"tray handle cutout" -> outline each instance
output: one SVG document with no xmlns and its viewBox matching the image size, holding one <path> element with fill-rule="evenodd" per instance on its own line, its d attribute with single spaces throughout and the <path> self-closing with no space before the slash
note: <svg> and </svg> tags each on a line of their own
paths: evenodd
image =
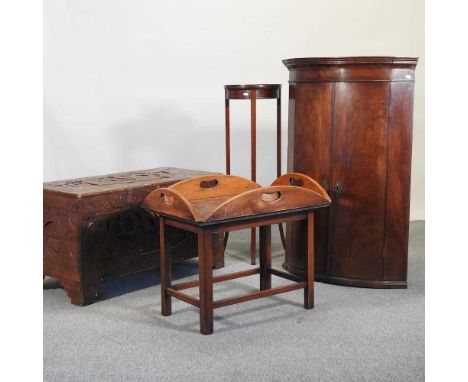
<svg viewBox="0 0 468 382">
<path fill-rule="evenodd" d="M 273 202 L 279 200 L 281 197 L 281 192 L 277 191 L 269 193 L 266 192 L 261 194 L 261 199 L 265 202 Z"/>
<path fill-rule="evenodd" d="M 202 180 L 200 183 L 200 188 L 205 189 L 213 189 L 218 187 L 219 183 L 217 179 L 213 179 L 211 180 Z"/>
<path fill-rule="evenodd" d="M 174 202 L 174 197 L 169 195 L 167 195 L 163 193 L 161 193 L 160 197 L 163 202 L 167 204 L 172 205 Z"/>
</svg>

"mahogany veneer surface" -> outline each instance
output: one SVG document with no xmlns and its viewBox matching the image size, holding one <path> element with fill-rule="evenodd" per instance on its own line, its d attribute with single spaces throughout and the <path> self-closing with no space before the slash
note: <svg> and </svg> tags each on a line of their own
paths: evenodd
<svg viewBox="0 0 468 382">
<path fill-rule="evenodd" d="M 282 61 L 289 70 L 289 83 L 288 170 L 306 174 L 318 180 L 332 197 L 331 208 L 316 211 L 315 271 L 317 280 L 339 284 L 368 287 L 397 288 L 407 286 L 407 269 L 413 106 L 413 92 L 417 59 L 404 57 L 334 57 L 289 59 Z M 304 226 L 300 222 L 288 225 L 285 268 L 294 273 L 302 275 L 305 265 Z"/>
</svg>

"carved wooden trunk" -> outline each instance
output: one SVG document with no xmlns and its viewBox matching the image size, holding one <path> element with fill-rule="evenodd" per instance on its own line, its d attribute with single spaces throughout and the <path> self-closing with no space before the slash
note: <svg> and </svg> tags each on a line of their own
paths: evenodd
<svg viewBox="0 0 468 382">
<path fill-rule="evenodd" d="M 106 278 L 130 274 L 159 267 L 159 248 L 158 221 L 151 215 L 139 207 L 144 198 L 155 188 L 165 187 L 183 179 L 210 174 L 206 172 L 173 168 L 159 168 L 148 170 L 46 183 L 43 190 L 44 195 L 43 274 L 59 280 L 75 305 L 87 305 L 99 296 L 100 283 Z M 168 231 L 169 246 L 174 260 L 181 260 L 196 256 L 197 241 L 193 234 L 173 228 Z M 223 266 L 222 252 L 215 258 L 215 267 Z"/>
<path fill-rule="evenodd" d="M 290 72 L 288 170 L 304 173 L 320 181 L 332 198 L 331 209 L 318 211 L 316 222 L 316 280 L 339 284 L 367 287 L 392 288 L 406 287 L 409 217 L 414 75 L 417 59 L 390 57 L 346 57 L 342 58 L 308 58 L 283 60 Z M 285 266 L 293 273 L 302 273 L 305 261 L 304 228 L 299 223 L 288 227 L 286 262 Z"/>
</svg>

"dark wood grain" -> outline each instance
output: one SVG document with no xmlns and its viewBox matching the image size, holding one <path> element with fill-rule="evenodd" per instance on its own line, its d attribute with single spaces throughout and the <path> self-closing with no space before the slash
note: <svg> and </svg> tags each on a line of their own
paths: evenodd
<svg viewBox="0 0 468 382">
<path fill-rule="evenodd" d="M 268 271 L 271 267 L 271 226 L 267 225 L 268 226 L 261 226 L 259 230 L 260 232 L 260 246 L 259 250 L 260 272 L 260 290 L 271 289 L 271 273 Z"/>
<path fill-rule="evenodd" d="M 163 186 L 167 186 L 184 179 L 199 175 L 208 174 L 207 172 L 167 167 L 153 169 L 44 183 L 43 192 L 43 274 L 58 279 L 68 294 L 73 304 L 82 306 L 92 303 L 99 297 L 102 282 L 110 278 L 131 274 L 159 267 L 159 238 L 154 235 L 159 226 L 158 220 L 139 207 L 141 202 L 154 189 Z M 171 247 L 173 262 L 196 256 L 196 235 L 168 226 L 167 239 Z M 223 255 L 217 253 L 215 265 L 219 267 L 224 263 Z"/>
<path fill-rule="evenodd" d="M 250 100 L 251 122 L 251 130 L 250 128 L 251 134 L 251 179 L 256 182 L 256 93 L 252 91 Z"/>
<path fill-rule="evenodd" d="M 330 212 L 330 237 L 337 238 L 329 241 L 328 274 L 339 277 L 347 276 L 356 279 L 372 280 L 381 279 L 383 270 L 382 247 L 384 241 L 387 156 L 388 108 L 390 97 L 390 91 L 388 83 L 337 83 L 335 93 L 335 123 L 333 147 L 333 168 L 331 172 L 331 185 L 341 184 L 343 188 L 339 196 L 332 191 L 333 208 Z"/>
<path fill-rule="evenodd" d="M 293 114 L 294 118 L 289 122 L 291 126 L 297 126 L 297 130 L 289 129 L 290 138 L 288 149 L 288 168 L 290 172 L 295 171 L 306 174 L 319 181 L 327 192 L 330 182 L 331 155 L 332 139 L 334 87 L 332 83 L 307 83 L 297 86 L 291 83 L 290 88 L 294 86 L 294 100 L 290 110 L 291 118 L 291 108 L 294 108 Z M 287 231 L 287 238 L 286 263 L 290 269 L 298 270 L 305 269 L 306 248 L 301 239 L 305 234 L 302 221 L 289 225 Z M 315 268 L 318 273 L 326 273 L 327 265 L 329 211 L 320 209 L 316 214 Z M 296 256 L 291 254 L 301 254 Z"/>
<path fill-rule="evenodd" d="M 386 234 L 383 254 L 384 268 L 384 280 L 388 281 L 395 280 L 407 280 L 407 266 L 409 231 L 411 159 L 413 106 L 413 83 L 391 83 L 392 94 L 398 94 L 398 97 L 392 97 L 390 108 L 390 121 L 388 135 L 388 163 L 387 172 L 388 182 L 386 204 Z"/>
<path fill-rule="evenodd" d="M 167 287 L 165 290 L 166 294 L 168 294 L 168 295 L 179 299 L 196 307 L 200 308 L 200 300 L 195 299 L 195 298 L 188 295 L 179 291 L 179 290 L 175 289 L 172 287 Z"/>
<path fill-rule="evenodd" d="M 331 209 L 318 211 L 315 215 L 315 274 L 316 280 L 343 285 L 384 288 L 406 288 L 408 242 L 413 94 L 417 59 L 405 57 L 332 57 L 288 59 L 283 62 L 289 70 L 290 91 L 288 129 L 288 172 L 298 171 L 317 179 L 332 196 Z M 306 257 L 305 238 L 307 233 L 304 223 L 296 222 L 287 226 L 287 242 L 285 267 L 294 274 L 305 275 Z"/>
<path fill-rule="evenodd" d="M 190 232 L 197 232 L 198 227 L 208 228 L 216 226 L 216 230 L 220 232 L 226 232 L 250 228 L 253 227 L 259 227 L 266 224 L 278 224 L 284 222 L 292 222 L 306 219 L 307 213 L 310 209 L 317 209 L 328 206 L 328 204 L 320 204 L 312 207 L 308 206 L 303 208 L 292 210 L 285 210 L 264 214 L 252 215 L 241 217 L 230 218 L 220 221 L 199 222 L 182 219 L 174 217 L 166 221 L 166 225 L 169 225 L 179 229 L 184 229 Z"/>
<path fill-rule="evenodd" d="M 205 335 L 213 333 L 213 285 L 212 264 L 213 258 L 212 235 L 211 231 L 200 230 L 198 234 L 199 273 L 200 277 L 199 291 L 200 299 L 200 332 Z"/>
<path fill-rule="evenodd" d="M 314 308 L 314 242 L 314 213 L 309 211 L 307 218 L 307 249 L 306 272 L 306 281 L 304 296 L 304 308 L 309 309 Z"/>
<path fill-rule="evenodd" d="M 256 181 L 256 127 L 256 92 L 252 90 L 251 95 L 251 103 L 250 107 L 251 113 L 251 180 Z M 256 264 L 256 228 L 252 228 L 251 231 L 250 250 L 251 264 L 254 265 Z"/>
<path fill-rule="evenodd" d="M 260 268 L 256 267 L 258 268 L 249 269 L 241 271 L 218 275 L 213 277 L 213 283 L 217 283 L 219 282 L 226 281 L 248 276 L 254 275 L 260 273 Z M 199 286 L 200 282 L 199 280 L 191 280 L 191 281 L 175 284 L 174 283 L 171 287 L 176 290 L 180 290 L 187 289 Z"/>
<path fill-rule="evenodd" d="M 277 177 L 281 176 L 282 171 L 281 166 L 281 159 L 282 149 L 281 140 L 282 136 L 281 127 L 281 87 L 278 91 L 277 106 L 277 120 L 276 137 L 277 149 L 276 147 L 277 159 Z"/>
<path fill-rule="evenodd" d="M 253 93 L 256 99 L 272 99 L 280 97 L 279 92 L 281 88 L 281 84 L 248 84 L 244 85 L 225 85 L 225 99 L 243 99 L 247 100 L 251 99 Z"/>
<path fill-rule="evenodd" d="M 168 252 L 169 247 L 167 242 L 165 238 L 165 232 L 166 228 L 164 222 L 164 217 L 160 217 L 159 220 L 160 230 L 159 228 L 160 238 L 160 274 L 161 296 L 161 300 L 162 314 L 165 316 L 171 315 L 172 312 L 171 297 L 167 292 L 166 288 L 169 288 L 171 285 L 171 263 L 170 256 Z"/>
<path fill-rule="evenodd" d="M 260 298 L 272 296 L 278 294 L 289 292 L 295 290 L 304 288 L 307 282 L 299 282 L 297 283 L 284 285 L 264 290 L 253 292 L 249 294 L 245 295 L 227 298 L 215 301 L 214 307 L 217 308 L 225 306 L 232 305 L 253 300 Z"/>
<path fill-rule="evenodd" d="M 299 282 L 304 280 L 300 277 L 278 269 L 272 268 L 270 268 L 269 271 L 272 275 L 275 275 L 292 281 Z"/>
<path fill-rule="evenodd" d="M 227 97 L 225 100 L 225 144 L 226 166 L 226 174 L 230 176 L 230 167 L 231 169 L 230 162 L 230 109 L 229 100 Z"/>
</svg>

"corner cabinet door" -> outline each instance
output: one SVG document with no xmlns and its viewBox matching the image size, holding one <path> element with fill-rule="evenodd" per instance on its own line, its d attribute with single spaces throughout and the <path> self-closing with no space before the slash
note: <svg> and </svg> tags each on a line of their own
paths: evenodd
<svg viewBox="0 0 468 382">
<path fill-rule="evenodd" d="M 332 142 L 332 163 L 330 193 L 332 197 L 332 206 L 330 212 L 330 230 L 328 275 L 339 277 L 372 280 L 379 280 L 383 278 L 383 249 L 385 230 L 385 217 L 386 195 L 388 128 L 389 119 L 388 110 L 390 98 L 390 82 L 340 82 L 335 84 L 334 127 Z"/>
<path fill-rule="evenodd" d="M 329 193 L 330 155 L 332 131 L 333 103 L 333 83 L 315 83 L 291 84 L 289 90 L 289 109 L 288 170 L 303 173 L 310 176 L 320 182 Z M 305 246 L 306 226 L 301 222 L 287 224 L 286 262 L 294 273 L 304 274 L 307 245 Z M 328 220 L 329 210 L 326 208 L 315 211 L 315 274 L 326 274 L 328 245 Z"/>
</svg>

